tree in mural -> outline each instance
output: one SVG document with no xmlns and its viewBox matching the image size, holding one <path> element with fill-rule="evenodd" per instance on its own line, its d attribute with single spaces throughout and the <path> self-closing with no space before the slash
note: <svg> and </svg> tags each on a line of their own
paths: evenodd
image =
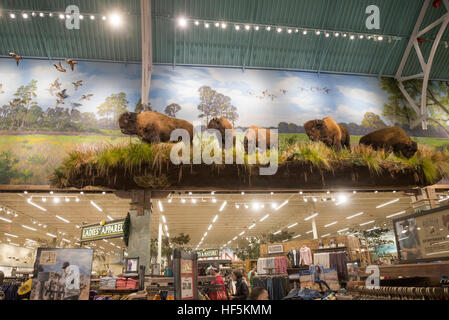
<svg viewBox="0 0 449 320">
<path fill-rule="evenodd" d="M 390 78 L 381 78 L 381 88 L 389 94 L 388 101 L 383 107 L 383 115 L 394 123 L 407 125 L 418 119 L 418 115 L 409 105 L 399 88 L 397 80 Z M 429 126 L 439 127 L 449 135 L 449 129 L 448 125 L 449 119 L 449 82 L 442 81 L 440 82 L 429 82 L 427 92 L 427 105 Z M 404 87 L 418 106 L 421 104 L 422 80 L 415 79 L 404 82 Z"/>
<path fill-rule="evenodd" d="M 139 100 L 136 105 L 135 108 L 134 112 L 139 113 L 143 111 L 142 99 L 139 99 Z M 152 107 L 151 103 L 149 101 L 148 106 L 148 110 L 151 111 L 153 110 Z"/>
<path fill-rule="evenodd" d="M 214 117 L 225 117 L 234 124 L 239 116 L 236 107 L 231 104 L 231 98 L 220 93 L 207 86 L 203 86 L 199 89 L 200 99 L 200 103 L 197 108 L 200 112 L 199 118 L 205 118 L 207 123 L 209 123 L 209 120 Z"/>
<path fill-rule="evenodd" d="M 370 131 L 381 129 L 386 127 L 386 124 L 381 120 L 380 116 L 374 113 L 370 112 L 366 112 L 362 121 L 361 126 L 369 130 Z"/>
<path fill-rule="evenodd" d="M 10 151 L 4 151 L 0 153 L 0 184 L 10 184 L 12 179 L 19 177 L 19 172 L 15 167 L 15 165 L 20 161 L 15 157 L 14 157 Z"/>
<path fill-rule="evenodd" d="M 105 102 L 97 108 L 98 115 L 105 120 L 106 126 L 110 128 L 114 128 L 118 126 L 118 117 L 125 112 L 127 112 L 127 106 L 129 102 L 126 99 L 126 93 L 122 92 L 116 94 L 112 94 L 106 98 Z"/>
<path fill-rule="evenodd" d="M 176 113 L 177 113 L 181 110 L 181 106 L 175 103 L 173 103 L 169 105 L 165 108 L 165 114 L 171 117 L 177 118 L 176 117 Z"/>
</svg>

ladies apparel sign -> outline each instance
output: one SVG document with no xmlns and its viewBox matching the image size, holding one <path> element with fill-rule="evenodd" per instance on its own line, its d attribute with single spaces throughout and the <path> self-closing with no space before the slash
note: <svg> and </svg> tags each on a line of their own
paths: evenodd
<svg viewBox="0 0 449 320">
<path fill-rule="evenodd" d="M 423 260 L 427 261 L 449 259 L 449 206 L 434 209 L 399 219 L 394 220 L 395 232 L 398 248 L 398 252 L 401 260 L 409 262 Z"/>
<path fill-rule="evenodd" d="M 98 224 L 83 226 L 81 230 L 81 242 L 85 241 L 98 240 L 102 239 L 120 237 L 124 234 L 123 230 L 124 220 L 118 220 L 114 221 L 108 222 L 103 225 Z"/>
</svg>

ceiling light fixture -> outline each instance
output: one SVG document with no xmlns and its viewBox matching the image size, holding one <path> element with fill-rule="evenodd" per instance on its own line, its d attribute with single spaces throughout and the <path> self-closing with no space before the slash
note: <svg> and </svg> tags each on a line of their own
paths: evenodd
<svg viewBox="0 0 449 320">
<path fill-rule="evenodd" d="M 40 206 L 33 202 L 31 198 L 30 198 L 26 200 L 28 201 L 27 202 L 31 205 L 45 212 L 48 210 Z"/>
<path fill-rule="evenodd" d="M 262 222 L 269 217 L 269 214 L 266 215 L 259 220 L 261 222 Z"/>
<path fill-rule="evenodd" d="M 111 221 L 113 221 L 113 218 L 111 216 L 107 215 L 107 218 Z"/>
<path fill-rule="evenodd" d="M 353 218 L 364 214 L 364 212 L 360 212 L 358 213 L 357 213 L 353 215 L 346 217 L 346 219 L 352 219 Z"/>
<path fill-rule="evenodd" d="M 342 232 L 350 230 L 348 229 L 350 228 L 346 228 L 336 231 L 340 233 Z"/>
<path fill-rule="evenodd" d="M 256 226 L 256 224 L 253 224 L 249 226 L 248 229 L 250 230 Z"/>
<path fill-rule="evenodd" d="M 162 218 L 164 225 L 166 222 L 166 218 L 163 214 L 162 216 Z"/>
<path fill-rule="evenodd" d="M 224 201 L 221 206 L 219 210 L 221 212 L 222 212 L 227 203 L 227 201 Z"/>
<path fill-rule="evenodd" d="M 56 215 L 56 219 L 57 218 L 62 221 L 66 223 L 70 223 L 70 221 L 58 215 Z"/>
<path fill-rule="evenodd" d="M 297 234 L 299 235 L 294 236 L 293 239 L 295 239 L 301 236 L 302 235 Z"/>
<path fill-rule="evenodd" d="M 288 203 L 288 200 L 285 200 L 280 206 L 275 209 L 276 211 L 283 207 L 284 206 Z"/>
<path fill-rule="evenodd" d="M 304 219 L 304 221 L 307 221 L 319 215 L 317 214 L 319 213 L 316 213 Z"/>
<path fill-rule="evenodd" d="M 212 228 L 212 224 L 210 224 L 208 228 L 208 230 L 209 232 Z"/>
<path fill-rule="evenodd" d="M 245 234 L 245 231 L 241 231 L 243 232 L 239 233 L 239 236 L 241 236 Z"/>
<path fill-rule="evenodd" d="M 92 200 L 90 200 L 90 204 L 95 207 L 98 211 L 103 212 L 103 210 Z"/>
<path fill-rule="evenodd" d="M 161 202 L 159 199 L 158 204 L 160 212 L 163 212 L 163 207 Z"/>
<path fill-rule="evenodd" d="M 23 228 L 33 231 L 37 231 L 37 229 L 24 225 L 22 225 Z"/>
<path fill-rule="evenodd" d="M 6 218 L 0 217 L 0 220 L 2 220 L 9 223 L 13 223 L 11 222 L 13 221 Z"/>
<path fill-rule="evenodd" d="M 386 216 L 386 218 L 390 218 L 396 216 L 406 213 L 406 210 L 404 210 L 399 212 Z"/>
<path fill-rule="evenodd" d="M 328 224 L 327 223 L 324 227 L 328 228 L 327 227 L 334 225 L 338 223 L 338 221 L 334 221 L 334 222 Z"/>
<path fill-rule="evenodd" d="M 5 235 L 10 237 L 17 238 L 18 238 L 18 236 L 13 234 L 5 233 L 4 232 Z"/>
<path fill-rule="evenodd" d="M 294 223 L 293 224 L 288 226 L 287 228 L 292 228 L 296 226 L 297 225 L 299 224 L 296 222 Z"/>
<path fill-rule="evenodd" d="M 305 233 L 308 234 L 309 234 L 313 232 L 313 230 L 310 230 Z"/>
<path fill-rule="evenodd" d="M 397 198 L 396 199 L 389 201 L 380 205 L 376 206 L 376 208 L 381 208 L 388 205 L 398 202 L 401 199 Z"/>
<path fill-rule="evenodd" d="M 281 230 L 279 230 L 275 232 L 274 231 L 273 235 L 277 235 L 277 234 L 281 233 Z"/>
<path fill-rule="evenodd" d="M 323 237 L 327 237 L 331 235 L 330 233 L 320 236 L 323 238 Z"/>
<path fill-rule="evenodd" d="M 212 223 L 215 223 L 217 221 L 218 217 L 218 215 L 216 215 L 213 220 Z"/>
<path fill-rule="evenodd" d="M 359 225 L 362 226 L 376 222 L 374 221 L 376 220 L 372 220 L 361 224 Z"/>
</svg>

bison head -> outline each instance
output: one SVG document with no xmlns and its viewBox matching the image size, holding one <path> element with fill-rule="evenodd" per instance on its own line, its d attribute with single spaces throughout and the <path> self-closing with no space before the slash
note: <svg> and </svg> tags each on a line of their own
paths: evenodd
<svg viewBox="0 0 449 320">
<path fill-rule="evenodd" d="M 118 120 L 120 129 L 123 134 L 132 135 L 136 135 L 137 133 L 137 115 L 139 114 L 132 112 L 126 112 L 121 115 Z"/>
<path fill-rule="evenodd" d="M 310 140 L 316 142 L 320 140 L 322 130 L 324 127 L 324 121 L 322 120 L 309 120 L 311 121 L 307 121 L 304 125 L 304 128 Z"/>
<path fill-rule="evenodd" d="M 220 130 L 218 129 L 222 128 L 221 119 L 214 117 L 213 120 L 212 118 L 208 124 L 207 128 L 210 129 L 215 129 Z"/>
<path fill-rule="evenodd" d="M 408 143 L 400 143 L 395 146 L 398 153 L 401 153 L 404 157 L 408 159 L 412 157 L 417 151 L 417 144 L 415 141 L 411 141 Z"/>
</svg>

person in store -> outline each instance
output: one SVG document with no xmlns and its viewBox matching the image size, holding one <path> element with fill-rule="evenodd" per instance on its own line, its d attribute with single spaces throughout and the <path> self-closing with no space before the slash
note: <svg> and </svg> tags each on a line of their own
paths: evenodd
<svg viewBox="0 0 449 320">
<path fill-rule="evenodd" d="M 5 296 L 4 292 L 2 291 L 2 287 L 4 280 L 4 275 L 3 271 L 0 271 L 0 301 L 3 300 L 4 300 Z"/>
<path fill-rule="evenodd" d="M 250 283 L 250 286 L 253 286 L 253 280 L 256 275 L 257 277 L 257 271 L 256 273 L 257 267 L 257 265 L 254 265 L 250 271 L 248 273 L 248 279 Z"/>
<path fill-rule="evenodd" d="M 218 268 L 215 266 L 213 266 L 212 265 L 208 268 L 210 275 L 215 276 L 216 281 L 211 281 L 211 285 L 222 285 L 222 286 L 221 290 L 216 290 L 218 291 L 211 292 L 208 294 L 210 299 L 213 300 L 225 300 L 227 299 L 225 289 L 225 285 L 224 280 L 220 273 L 218 272 Z"/>
<path fill-rule="evenodd" d="M 248 287 L 245 281 L 243 281 L 243 277 L 241 271 L 239 270 L 233 270 L 232 274 L 231 275 L 232 280 L 235 281 L 235 285 L 236 289 L 235 294 L 234 294 L 229 298 L 232 300 L 245 300 L 248 298 L 249 290 L 248 292 Z"/>
<path fill-rule="evenodd" d="M 70 263 L 66 261 L 63 264 L 62 268 L 64 272 L 62 279 L 64 286 L 64 300 L 78 300 L 80 295 L 80 278 L 79 267 L 75 265 L 70 265 Z"/>
<path fill-rule="evenodd" d="M 314 283 L 320 284 L 319 285 L 321 292 L 322 290 L 322 284 L 324 284 L 328 290 L 331 290 L 327 283 L 323 280 L 322 281 L 320 277 L 321 273 L 321 269 L 320 266 L 316 265 L 314 268 L 314 276 L 313 274 L 314 279 Z"/>
<path fill-rule="evenodd" d="M 409 219 L 401 223 L 402 228 L 402 232 L 400 235 L 399 241 L 401 250 L 401 254 L 404 260 L 415 260 L 421 258 L 421 251 L 419 245 L 419 236 L 414 222 Z"/>
<path fill-rule="evenodd" d="M 268 292 L 265 288 L 259 287 L 254 287 L 253 289 L 252 287 L 251 293 L 249 296 L 248 300 L 269 300 L 269 296 Z"/>
<path fill-rule="evenodd" d="M 172 268 L 169 267 L 169 265 L 166 265 L 164 269 L 164 276 L 167 277 L 173 277 L 173 273 Z"/>
</svg>

